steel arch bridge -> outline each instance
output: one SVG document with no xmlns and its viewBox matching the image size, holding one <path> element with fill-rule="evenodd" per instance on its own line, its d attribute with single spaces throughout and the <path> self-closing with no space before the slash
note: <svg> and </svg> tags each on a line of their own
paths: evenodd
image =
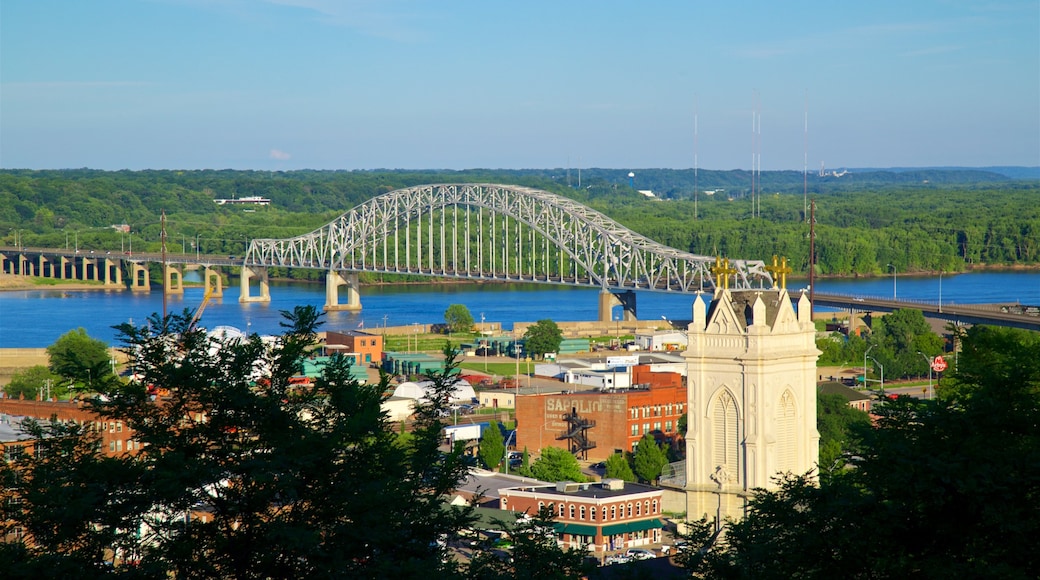
<svg viewBox="0 0 1040 580">
<path fill-rule="evenodd" d="M 319 269 L 343 273 L 366 272 L 421 275 L 446 278 L 548 283 L 593 287 L 609 291 L 640 290 L 687 292 L 713 289 L 719 277 L 718 258 L 697 255 L 664 246 L 626 228 L 598 212 L 562 196 L 527 187 L 493 184 L 432 184 L 396 190 L 367 201 L 314 232 L 287 239 L 258 239 L 251 241 L 245 257 L 245 267 L 282 267 Z M 772 279 L 763 261 L 731 260 L 723 270 L 726 284 L 738 289 L 772 285 Z"/>
</svg>

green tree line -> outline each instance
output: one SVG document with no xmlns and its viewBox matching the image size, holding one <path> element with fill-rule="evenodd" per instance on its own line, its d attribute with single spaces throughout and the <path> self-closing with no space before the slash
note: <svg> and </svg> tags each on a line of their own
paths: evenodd
<svg viewBox="0 0 1040 580">
<path fill-rule="evenodd" d="M 812 176 L 810 191 L 801 189 L 800 172 L 765 172 L 754 196 L 743 173 L 702 171 L 699 187 L 691 187 L 691 173 L 679 170 L 641 170 L 636 188 L 643 188 L 645 179 L 661 196 L 653 200 L 636 192 L 622 173 L 612 170 L 586 170 L 579 189 L 575 173 L 563 170 L 371 171 L 99 171 L 82 169 L 57 171 L 0 170 L 0 244 L 33 247 L 77 247 L 111 250 L 159 251 L 162 212 L 166 213 L 167 249 L 175 251 L 236 255 L 243 253 L 250 239 L 263 237 L 286 238 L 314 230 L 362 202 L 392 190 L 425 183 L 464 182 L 496 182 L 535 187 L 566 196 L 598 210 L 631 229 L 665 245 L 699 254 L 763 260 L 775 254 L 788 257 L 796 275 L 806 275 L 809 263 L 809 230 L 806 213 L 807 193 L 815 199 L 817 274 L 841 276 L 877 275 L 890 263 L 901 272 L 962 270 L 975 265 L 1035 265 L 1040 263 L 1040 182 L 1034 179 L 1011 179 L 986 171 L 932 171 L 855 173 L 839 179 Z M 251 196 L 268 197 L 273 205 L 264 207 L 219 206 L 212 199 Z M 277 277 L 311 279 L 320 272 L 272 272 Z M 129 225 L 129 234 L 111 228 L 115 224 Z"/>
</svg>

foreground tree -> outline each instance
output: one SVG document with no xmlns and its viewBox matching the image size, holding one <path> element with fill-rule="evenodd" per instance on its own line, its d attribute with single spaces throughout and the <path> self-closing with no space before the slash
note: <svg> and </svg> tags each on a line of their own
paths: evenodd
<svg viewBox="0 0 1040 580">
<path fill-rule="evenodd" d="M 1040 565 L 1036 538 L 1040 536 L 1040 389 L 1040 341 L 1034 333 L 978 326 L 965 333 L 957 372 L 937 401 L 921 401 L 902 396 L 876 409 L 877 425 L 852 428 L 861 441 L 854 469 L 841 470 L 818 485 L 806 476 L 787 476 L 776 491 L 759 491 L 752 497 L 747 518 L 730 526 L 723 542 L 708 546 L 696 572 L 709 577 L 744 578 L 898 578 L 908 577 L 955 578 L 1033 578 Z"/>
<path fill-rule="evenodd" d="M 838 394 L 828 394 L 820 393 L 817 398 L 817 427 L 820 435 L 819 450 L 820 477 L 826 477 L 845 468 L 848 461 L 848 455 L 855 452 L 856 448 L 855 430 L 869 427 L 870 417 L 866 412 L 850 407 L 846 398 Z"/>
<path fill-rule="evenodd" d="M 510 555 L 506 557 L 502 554 L 487 550 L 477 554 L 469 567 L 467 577 L 480 580 L 526 580 L 534 578 L 550 580 L 565 580 L 585 578 L 595 567 L 586 560 L 586 550 L 572 548 L 562 549 L 557 541 L 553 524 L 553 512 L 549 506 L 545 506 L 536 514 L 520 514 L 514 522 L 499 522 L 508 533 L 513 543 Z"/>
<path fill-rule="evenodd" d="M 64 334 L 46 349 L 50 360 L 49 368 L 51 372 L 71 382 L 78 388 L 91 391 L 112 377 L 112 365 L 108 345 L 102 341 L 89 336 L 84 328 L 77 328 Z"/>
<path fill-rule="evenodd" d="M 466 474 L 460 447 L 442 454 L 440 413 L 457 374 L 453 353 L 447 352 L 446 371 L 427 375 L 434 383 L 433 403 L 419 407 L 411 439 L 398 439 L 381 406 L 387 384 L 363 385 L 349 378 L 349 362 L 334 356 L 313 386 L 301 387 L 290 382 L 315 343 L 318 315 L 312 306 L 287 313 L 286 331 L 272 347 L 255 335 L 244 340 L 214 339 L 193 325 L 188 314 L 153 319 L 147 327 L 120 326 L 126 352 L 144 378 L 140 383 L 103 385 L 102 396 L 87 403 L 106 420 L 121 420 L 133 426 L 140 451 L 115 458 L 101 456 L 91 436 L 70 426 L 52 425 L 50 437 L 40 437 L 49 451 L 2 468 L 3 532 L 21 531 L 23 542 L 0 545 L 0 559 L 27 572 L 81 568 L 81 576 L 103 571 L 155 578 L 261 578 L 430 576 L 451 578 L 461 572 L 437 540 L 471 523 L 471 509 L 445 505 L 442 500 Z M 167 388 L 170 396 L 154 402 L 145 385 Z"/>
<path fill-rule="evenodd" d="M 555 322 L 549 319 L 544 319 L 527 328 L 524 337 L 526 351 L 533 356 L 543 357 L 547 353 L 558 352 L 563 339 L 562 331 Z"/>
</svg>

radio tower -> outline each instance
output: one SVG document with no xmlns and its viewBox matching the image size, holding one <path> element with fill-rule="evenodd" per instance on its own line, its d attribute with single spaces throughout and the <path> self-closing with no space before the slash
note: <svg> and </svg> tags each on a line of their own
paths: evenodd
<svg viewBox="0 0 1040 580">
<path fill-rule="evenodd" d="M 803 215 L 805 219 L 809 219 L 808 214 L 807 189 L 807 152 L 808 130 L 807 105 L 807 89 L 805 94 L 804 117 L 804 134 L 803 153 L 804 157 L 803 164 Z"/>
<path fill-rule="evenodd" d="M 694 175 L 695 211 L 695 221 L 698 217 L 698 138 L 698 103 L 695 95 L 694 135 Z"/>
</svg>

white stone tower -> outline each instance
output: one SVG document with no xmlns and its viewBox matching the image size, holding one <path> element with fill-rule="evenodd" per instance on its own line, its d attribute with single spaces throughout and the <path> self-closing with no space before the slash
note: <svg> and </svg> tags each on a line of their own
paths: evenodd
<svg viewBox="0 0 1040 580">
<path fill-rule="evenodd" d="M 787 290 L 782 287 L 765 290 L 728 290 L 724 277 L 707 309 L 699 296 L 694 303 L 686 353 L 688 383 L 686 485 L 688 519 L 695 520 L 707 515 L 721 523 L 726 519 L 742 520 L 749 495 L 754 488 L 776 488 L 773 478 L 783 472 L 803 474 L 817 469 L 819 436 L 816 426 L 816 362 L 820 353 L 816 348 L 810 301 L 803 293 L 796 311 Z"/>
</svg>

